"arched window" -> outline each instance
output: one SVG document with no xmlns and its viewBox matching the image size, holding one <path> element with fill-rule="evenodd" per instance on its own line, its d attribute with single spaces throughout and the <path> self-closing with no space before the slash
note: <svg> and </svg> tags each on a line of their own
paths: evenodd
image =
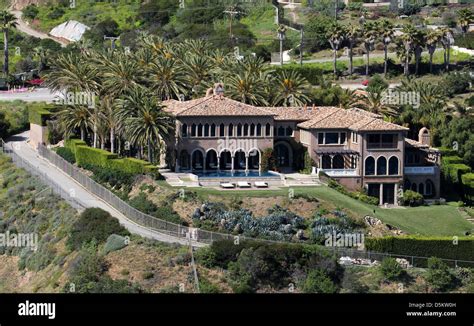
<svg viewBox="0 0 474 326">
<path fill-rule="evenodd" d="M 404 186 L 403 189 L 405 190 L 409 190 L 411 187 L 411 183 L 407 178 L 404 182 Z"/>
<path fill-rule="evenodd" d="M 277 135 L 280 136 L 284 136 L 285 134 L 285 128 L 283 126 L 279 126 L 281 127 L 278 127 L 277 131 Z"/>
<path fill-rule="evenodd" d="M 365 161 L 365 175 L 375 175 L 375 160 L 374 158 L 370 156 L 371 157 L 367 157 Z"/>
<path fill-rule="evenodd" d="M 229 123 L 228 130 L 228 136 L 231 137 L 233 136 L 234 132 L 234 127 L 232 123 L 230 125 Z"/>
<path fill-rule="evenodd" d="M 211 137 L 215 137 L 216 135 L 216 125 L 213 123 L 210 128 L 210 135 Z"/>
<path fill-rule="evenodd" d="M 203 125 L 200 123 L 198 126 L 198 137 L 202 137 L 203 133 Z"/>
<path fill-rule="evenodd" d="M 209 137 L 209 130 L 210 132 L 209 128 L 210 130 L 209 124 L 206 123 L 204 126 L 204 135 L 205 137 Z"/>
<path fill-rule="evenodd" d="M 321 168 L 324 169 L 331 169 L 332 167 L 331 161 L 331 157 L 328 155 L 323 155 L 321 161 L 322 165 Z"/>
<path fill-rule="evenodd" d="M 250 126 L 249 135 L 251 136 L 255 136 L 255 125 L 252 123 Z"/>
<path fill-rule="evenodd" d="M 286 129 L 286 136 L 292 136 L 293 134 L 293 130 L 289 125 Z"/>
<path fill-rule="evenodd" d="M 426 196 L 428 196 L 433 197 L 435 194 L 434 184 L 429 178 L 427 181 L 426 179 L 426 183 L 425 192 Z"/>
<path fill-rule="evenodd" d="M 223 123 L 221 125 L 220 123 L 219 132 L 220 137 L 224 137 L 225 135 L 225 126 Z"/>
<path fill-rule="evenodd" d="M 256 127 L 256 136 L 260 137 L 262 133 L 261 126 L 261 125 L 259 122 Z"/>
<path fill-rule="evenodd" d="M 399 169 L 398 158 L 394 156 L 389 159 L 389 175 L 398 175 L 399 173 Z"/>
<path fill-rule="evenodd" d="M 191 127 L 191 135 L 192 137 L 196 137 L 197 133 L 197 126 L 193 123 Z"/>
<path fill-rule="evenodd" d="M 237 134 L 238 138 L 240 136 L 242 136 L 242 125 L 239 123 L 237 126 Z"/>
<path fill-rule="evenodd" d="M 387 173 L 387 161 L 385 157 L 382 156 L 377 159 L 377 175 L 386 175 Z"/>
<path fill-rule="evenodd" d="M 187 124 L 182 124 L 182 130 L 181 128 L 182 132 L 181 133 L 183 138 L 185 138 L 189 135 L 188 134 L 187 128 L 188 128 Z"/>
<path fill-rule="evenodd" d="M 417 184 L 416 183 L 412 183 L 411 188 L 411 190 L 417 192 Z"/>
<path fill-rule="evenodd" d="M 265 132 L 265 136 L 270 136 L 271 134 L 271 126 L 268 122 L 266 125 Z"/>
<path fill-rule="evenodd" d="M 244 125 L 243 135 L 245 136 L 249 136 L 249 126 L 246 122 Z"/>
<path fill-rule="evenodd" d="M 332 168 L 335 169 L 344 169 L 344 159 L 342 155 L 341 155 L 338 154 L 333 157 Z"/>
</svg>

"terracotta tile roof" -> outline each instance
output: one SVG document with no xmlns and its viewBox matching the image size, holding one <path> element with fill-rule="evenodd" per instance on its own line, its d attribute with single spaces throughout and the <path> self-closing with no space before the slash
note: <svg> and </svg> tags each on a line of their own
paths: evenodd
<svg viewBox="0 0 474 326">
<path fill-rule="evenodd" d="M 166 110 L 172 114 L 179 117 L 186 116 L 275 116 L 276 114 L 263 108 L 257 107 L 239 102 L 232 99 L 214 95 L 198 99 L 187 101 L 164 101 L 163 103 L 167 108 Z"/>
<path fill-rule="evenodd" d="M 167 100 L 162 103 L 166 106 L 166 111 L 178 117 L 185 116 L 273 116 L 275 120 L 280 121 L 288 120 L 295 121 L 301 121 L 297 126 L 306 129 L 349 129 L 359 131 L 384 131 L 389 130 L 404 131 L 409 129 L 407 128 L 384 121 L 380 115 L 374 114 L 357 108 L 345 109 L 334 107 L 257 107 L 239 102 L 232 99 L 213 95 L 203 98 L 186 101 Z"/>
<path fill-rule="evenodd" d="M 429 146 L 421 143 L 418 141 L 412 139 L 406 138 L 405 137 L 405 142 L 410 146 L 418 148 L 429 148 Z"/>
</svg>

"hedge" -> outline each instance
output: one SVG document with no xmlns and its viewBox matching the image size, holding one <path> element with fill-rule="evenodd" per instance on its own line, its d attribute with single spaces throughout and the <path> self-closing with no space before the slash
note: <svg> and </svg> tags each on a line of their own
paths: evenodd
<svg viewBox="0 0 474 326">
<path fill-rule="evenodd" d="M 76 154 L 76 147 L 79 146 L 87 146 L 87 144 L 85 141 L 78 139 L 67 139 L 66 141 L 65 139 L 64 145 L 65 147 L 70 149 L 72 153 Z"/>
<path fill-rule="evenodd" d="M 432 237 L 410 236 L 390 236 L 388 237 L 373 238 L 369 237 L 365 239 L 365 246 L 367 250 L 377 252 L 388 252 L 394 254 L 414 256 L 425 257 L 437 257 L 447 259 L 474 261 L 474 239 L 466 237 L 459 237 L 455 245 L 453 237 Z"/>
<path fill-rule="evenodd" d="M 323 75 L 327 73 L 333 73 L 333 68 L 332 64 L 326 68 L 326 66 L 320 66 L 320 67 L 312 65 L 303 65 L 303 66 L 296 64 L 288 64 L 281 67 L 276 67 L 276 71 L 284 70 L 289 71 L 295 71 L 305 78 L 313 85 L 320 85 L 323 79 Z M 345 64 L 338 62 L 337 65 L 337 71 L 341 71 L 345 69 Z"/>
<path fill-rule="evenodd" d="M 331 188 L 345 195 L 357 200 L 364 202 L 368 204 L 377 206 L 379 203 L 379 198 L 370 196 L 362 192 L 355 191 L 355 192 L 350 191 L 340 184 L 335 180 L 329 178 L 328 185 Z"/>
<path fill-rule="evenodd" d="M 445 147 L 439 147 L 438 149 L 442 157 L 449 156 L 455 156 L 457 155 L 457 151 L 451 148 Z"/>
<path fill-rule="evenodd" d="M 443 164 L 442 167 L 443 172 L 446 179 L 453 183 L 460 183 L 461 181 L 461 177 L 463 174 L 470 173 L 472 169 L 468 166 L 464 164 Z"/>
<path fill-rule="evenodd" d="M 39 106 L 30 106 L 28 109 L 29 123 L 34 124 L 42 126 L 46 126 L 46 121 L 51 117 L 53 113 L 53 108 L 51 107 Z"/>
<path fill-rule="evenodd" d="M 458 156 L 445 156 L 447 157 L 442 157 L 442 164 L 461 164 L 463 163 L 463 159 Z"/>
<path fill-rule="evenodd" d="M 465 198 L 470 202 L 472 202 L 474 198 L 474 173 L 467 173 L 461 176 Z"/>
<path fill-rule="evenodd" d="M 118 157 L 117 155 L 104 150 L 87 146 L 76 146 L 76 150 L 75 154 L 76 156 L 76 160 L 79 166 L 92 165 L 103 167 L 107 167 L 107 161 L 110 160 L 115 159 Z"/>
<path fill-rule="evenodd" d="M 133 158 L 122 158 L 120 159 L 113 159 L 107 161 L 105 167 L 109 168 L 113 170 L 117 170 L 129 173 L 142 173 L 153 172 L 157 171 L 157 167 L 149 163 L 149 162 Z"/>
</svg>

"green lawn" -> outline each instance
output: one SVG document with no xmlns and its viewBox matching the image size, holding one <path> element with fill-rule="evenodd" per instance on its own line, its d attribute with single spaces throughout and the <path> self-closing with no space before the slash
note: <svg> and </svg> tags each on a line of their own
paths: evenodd
<svg viewBox="0 0 474 326">
<path fill-rule="evenodd" d="M 474 225 L 469 222 L 462 216 L 457 207 L 446 205 L 401 208 L 393 209 L 385 209 L 375 206 L 370 205 L 346 196 L 326 186 L 320 186 L 318 187 L 300 187 L 284 188 L 273 190 L 248 190 L 242 191 L 238 190 L 234 191 L 203 188 L 189 188 L 189 191 L 196 192 L 201 199 L 205 199 L 209 196 L 236 197 L 243 199 L 246 197 L 265 197 L 288 196 L 289 189 L 293 189 L 295 195 L 304 194 L 316 197 L 321 201 L 344 210 L 349 214 L 355 217 L 362 217 L 366 215 L 374 216 L 380 219 L 384 222 L 397 227 L 410 234 L 450 236 L 463 236 L 465 231 L 470 231 L 474 230 Z M 160 185 L 169 187 L 165 181 L 160 181 Z"/>
</svg>

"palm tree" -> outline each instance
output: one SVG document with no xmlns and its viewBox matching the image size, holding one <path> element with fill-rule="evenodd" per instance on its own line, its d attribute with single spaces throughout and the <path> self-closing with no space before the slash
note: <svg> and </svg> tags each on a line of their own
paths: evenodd
<svg viewBox="0 0 474 326">
<path fill-rule="evenodd" d="M 38 68 L 40 72 L 47 68 L 48 64 L 48 61 L 47 61 L 51 53 L 49 52 L 51 51 L 40 46 L 39 46 L 35 48 L 34 49 L 34 56 L 38 58 L 39 62 L 39 66 Z"/>
<path fill-rule="evenodd" d="M 327 34 L 327 37 L 332 49 L 333 49 L 333 60 L 334 65 L 333 68 L 333 72 L 336 79 L 337 73 L 337 52 L 344 39 L 345 32 L 344 27 L 340 24 L 336 22 L 334 22 L 329 26 Z"/>
<path fill-rule="evenodd" d="M 397 115 L 397 108 L 390 104 L 386 103 L 385 98 L 385 94 L 383 89 L 379 88 L 368 92 L 360 97 L 359 100 L 358 105 L 360 108 L 372 113 L 381 115 L 387 118 L 391 119 Z"/>
<path fill-rule="evenodd" d="M 383 19 L 377 25 L 378 31 L 384 46 L 384 73 L 385 77 L 387 75 L 388 61 L 388 45 L 392 42 L 394 34 L 394 28 L 392 23 L 385 19 Z"/>
<path fill-rule="evenodd" d="M 374 44 L 376 39 L 376 35 L 377 33 L 375 24 L 371 22 L 365 22 L 363 26 L 362 34 L 363 42 L 366 53 L 366 73 L 367 77 L 369 75 L 370 53 L 374 48 Z"/>
<path fill-rule="evenodd" d="M 266 89 L 266 84 L 262 78 L 256 74 L 250 73 L 247 71 L 241 71 L 243 72 L 233 74 L 226 77 L 224 83 L 226 86 L 226 92 L 232 99 L 240 101 L 247 104 L 255 105 L 260 106 L 264 106 L 268 105 L 267 99 L 268 95 Z"/>
<path fill-rule="evenodd" d="M 297 72 L 293 70 L 290 71 L 282 70 L 276 74 L 274 81 L 275 84 L 272 88 L 274 94 L 272 104 L 275 106 L 301 106 L 306 104 L 311 101 L 307 95 L 310 85 L 307 80 L 303 77 Z"/>
<path fill-rule="evenodd" d="M 441 37 L 441 43 L 444 49 L 444 58 L 445 70 L 449 72 L 450 56 L 450 49 L 451 47 L 454 43 L 454 39 L 451 31 L 449 27 L 444 27 L 440 29 Z"/>
<path fill-rule="evenodd" d="M 436 50 L 438 44 L 442 36 L 438 30 L 430 30 L 427 34 L 425 40 L 426 44 L 429 54 L 429 70 L 432 74 L 432 70 L 433 56 Z"/>
<path fill-rule="evenodd" d="M 414 50 L 415 60 L 415 75 L 418 75 L 419 71 L 419 66 L 423 49 L 423 47 L 426 42 L 426 34 L 423 30 L 418 30 L 416 34 L 415 34 L 413 46 Z"/>
<path fill-rule="evenodd" d="M 412 51 L 413 52 L 414 48 L 414 44 L 416 41 L 416 37 L 417 39 L 418 32 L 414 26 L 410 24 L 408 24 L 404 26 L 402 30 L 403 34 L 400 38 L 402 42 L 404 50 L 404 72 L 405 76 L 409 76 L 409 64 L 411 56 Z"/>
<path fill-rule="evenodd" d="M 474 23 L 474 14 L 469 8 L 465 8 L 463 9 L 462 9 L 457 12 L 458 18 L 458 24 L 461 28 L 464 37 L 468 30 L 469 26 L 473 21 Z"/>
<path fill-rule="evenodd" d="M 212 61 L 210 57 L 202 54 L 190 53 L 185 56 L 183 61 L 186 74 L 186 82 L 192 90 L 193 95 L 199 95 L 205 87 L 205 82 L 212 79 L 212 70 L 213 66 Z"/>
<path fill-rule="evenodd" d="M 182 95 L 186 95 L 187 91 L 187 80 L 186 72 L 182 64 L 175 59 L 174 59 L 171 54 L 167 56 L 159 56 L 149 64 L 148 71 L 149 80 L 151 88 L 161 100 L 167 100 L 173 98 L 181 98 Z"/>
<path fill-rule="evenodd" d="M 351 109 L 349 108 L 357 107 L 359 103 L 359 99 L 355 90 L 347 89 L 343 89 L 341 93 L 337 96 L 338 98 L 338 103 L 339 107 L 346 109 Z"/>
<path fill-rule="evenodd" d="M 345 37 L 349 45 L 349 72 L 352 77 L 353 71 L 353 48 L 356 44 L 360 35 L 361 31 L 359 27 L 355 25 L 351 25 L 348 27 L 346 27 L 346 32 Z"/>
<path fill-rule="evenodd" d="M 130 142 L 141 147 L 146 144 L 148 155 L 148 162 L 153 163 L 153 149 L 163 143 L 163 140 L 172 135 L 174 131 L 174 123 L 172 117 L 164 111 L 158 97 L 145 88 L 139 86 L 136 87 L 120 101 L 121 107 L 120 111 L 117 116 L 123 120 L 126 129 L 125 132 Z"/>
<path fill-rule="evenodd" d="M 4 38 L 4 60 L 3 71 L 5 75 L 5 77 L 7 77 L 9 73 L 9 52 L 8 54 L 9 46 L 8 40 L 9 36 L 9 33 L 10 29 L 14 28 L 17 26 L 16 17 L 12 14 L 6 10 L 2 10 L 1 12 L 0 10 L 0 29 L 2 30 Z"/>
<path fill-rule="evenodd" d="M 70 106 L 68 105 L 56 113 L 56 117 L 57 117 L 60 128 L 63 132 L 64 138 L 68 138 L 76 129 L 80 128 L 80 134 L 81 140 L 85 140 L 86 131 L 92 127 L 91 119 L 93 114 L 91 110 L 87 106 L 77 105 Z"/>
</svg>

